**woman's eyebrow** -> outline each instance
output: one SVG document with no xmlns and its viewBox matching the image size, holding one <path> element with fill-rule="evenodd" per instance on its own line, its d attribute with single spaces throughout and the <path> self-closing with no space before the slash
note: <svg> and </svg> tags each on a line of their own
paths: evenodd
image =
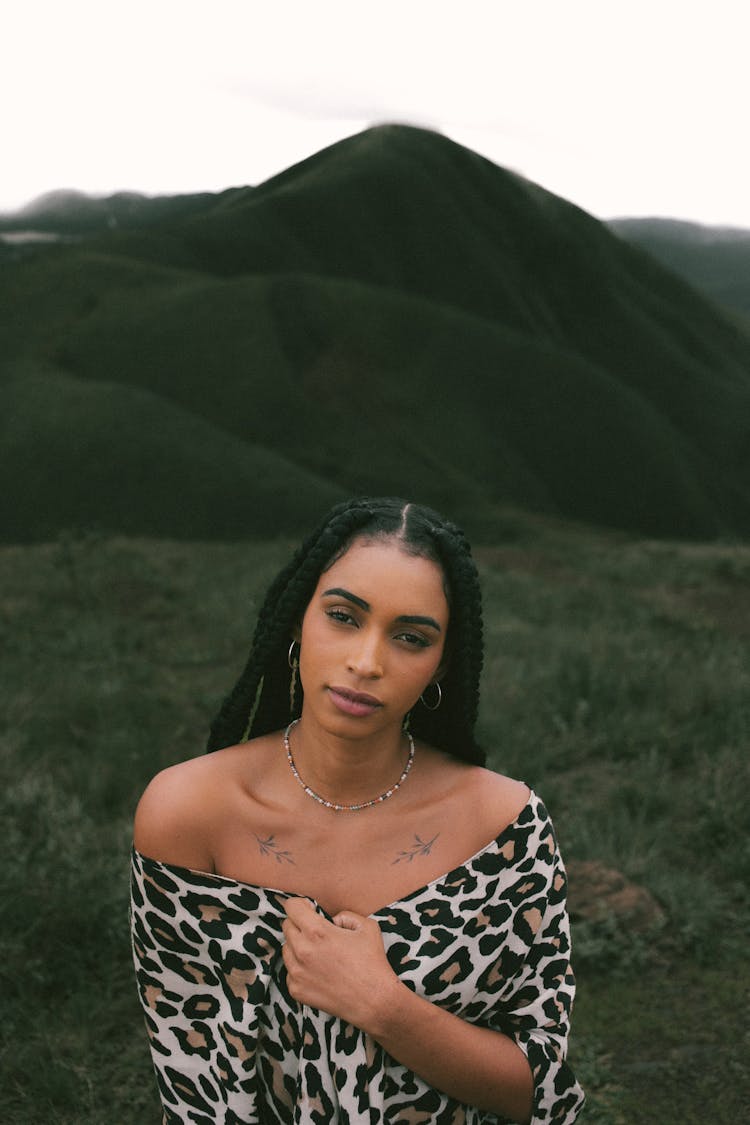
<svg viewBox="0 0 750 1125">
<path fill-rule="evenodd" d="M 323 597 L 332 595 L 342 597 L 356 605 L 368 613 L 371 608 L 368 602 L 343 588 L 336 587 L 324 591 Z"/>
<path fill-rule="evenodd" d="M 323 591 L 322 597 L 335 596 L 342 597 L 356 605 L 364 611 L 369 613 L 371 606 L 367 601 L 341 587 L 336 587 Z M 431 617 L 423 615 L 404 615 L 397 616 L 396 620 L 400 623 L 429 626 L 438 632 L 442 631 L 437 621 Z"/>
<path fill-rule="evenodd" d="M 425 625 L 434 629 L 438 632 L 441 632 L 441 628 L 437 621 L 429 616 L 417 615 L 400 615 L 396 620 L 401 623 L 420 625 Z"/>
</svg>

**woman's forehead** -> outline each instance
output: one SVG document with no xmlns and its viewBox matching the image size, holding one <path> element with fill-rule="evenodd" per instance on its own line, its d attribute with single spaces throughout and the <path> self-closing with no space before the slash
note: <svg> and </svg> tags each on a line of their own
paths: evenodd
<svg viewBox="0 0 750 1125">
<path fill-rule="evenodd" d="M 445 578 L 441 567 L 433 560 L 409 552 L 394 538 L 369 540 L 358 539 L 321 575 L 318 585 L 319 592 L 331 587 L 346 586 L 346 582 L 358 584 L 359 588 L 350 591 L 366 598 L 368 591 L 372 597 L 395 594 L 400 591 L 406 596 L 428 599 L 447 605 L 444 589 Z"/>
</svg>

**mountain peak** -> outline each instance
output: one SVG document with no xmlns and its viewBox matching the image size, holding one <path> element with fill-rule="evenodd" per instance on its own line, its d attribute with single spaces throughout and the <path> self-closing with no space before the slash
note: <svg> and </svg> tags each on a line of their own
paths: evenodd
<svg viewBox="0 0 750 1125">
<path fill-rule="evenodd" d="M 266 499 L 281 455 L 313 480 L 341 491 L 415 495 L 468 523 L 487 522 L 504 503 L 659 535 L 700 536 L 750 532 L 750 481 L 747 461 L 750 409 L 750 344 L 740 327 L 649 256 L 628 245 L 589 214 L 436 132 L 416 126 L 383 123 L 323 150 L 255 189 L 234 189 L 219 196 L 121 200 L 117 232 L 100 226 L 92 237 L 8 268 L 1 297 L 13 311 L 1 340 L 6 363 L 58 363 L 68 382 L 67 410 L 86 411 L 94 384 L 133 387 L 170 405 L 164 413 L 129 395 L 116 448 L 138 447 L 128 430 L 162 417 L 164 464 L 182 465 L 190 443 L 185 412 L 212 426 L 211 457 L 195 447 L 209 490 L 228 481 L 213 465 L 222 434 L 232 437 L 238 489 L 226 511 L 253 503 L 242 491 L 258 469 L 240 443 L 269 451 Z M 128 505 L 147 504 L 149 484 L 133 462 Z M 48 382 L 50 435 L 56 427 L 54 383 Z M 107 402 L 107 425 L 114 427 L 121 409 Z M 28 416 L 35 424 L 40 400 L 28 400 Z M 77 425 L 68 425 L 54 449 L 62 448 Z M 61 478 L 51 463 L 38 479 Z M 242 519 L 216 533 L 241 533 Z M 34 472 L 42 454 L 34 447 L 29 454 Z"/>
</svg>

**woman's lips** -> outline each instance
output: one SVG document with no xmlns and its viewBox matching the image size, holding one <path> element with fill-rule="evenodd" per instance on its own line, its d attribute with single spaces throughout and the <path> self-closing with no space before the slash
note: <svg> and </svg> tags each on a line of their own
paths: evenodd
<svg viewBox="0 0 750 1125">
<path fill-rule="evenodd" d="M 361 717 L 371 714 L 383 705 L 378 699 L 365 693 L 360 693 L 342 687 L 332 686 L 328 690 L 333 703 L 339 710 L 354 716 Z"/>
</svg>

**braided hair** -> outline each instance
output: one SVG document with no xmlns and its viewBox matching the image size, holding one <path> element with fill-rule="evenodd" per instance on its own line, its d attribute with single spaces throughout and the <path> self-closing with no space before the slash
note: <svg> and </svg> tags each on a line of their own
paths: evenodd
<svg viewBox="0 0 750 1125">
<path fill-rule="evenodd" d="M 479 702 L 479 683 L 483 658 L 481 598 L 477 571 L 464 532 L 429 508 L 388 497 L 351 499 L 335 506 L 301 545 L 287 565 L 272 582 L 260 610 L 247 663 L 212 724 L 206 750 L 211 751 L 278 729 L 290 722 L 290 669 L 287 657 L 291 636 L 304 615 L 321 575 L 357 540 L 393 539 L 404 552 L 433 561 L 442 569 L 450 616 L 446 644 L 446 668 L 441 680 L 442 700 L 439 709 L 429 710 L 418 701 L 409 716 L 411 734 L 463 761 L 484 765 L 485 755 L 473 737 Z M 300 687 L 295 694 L 295 704 L 303 695 Z"/>
</svg>

